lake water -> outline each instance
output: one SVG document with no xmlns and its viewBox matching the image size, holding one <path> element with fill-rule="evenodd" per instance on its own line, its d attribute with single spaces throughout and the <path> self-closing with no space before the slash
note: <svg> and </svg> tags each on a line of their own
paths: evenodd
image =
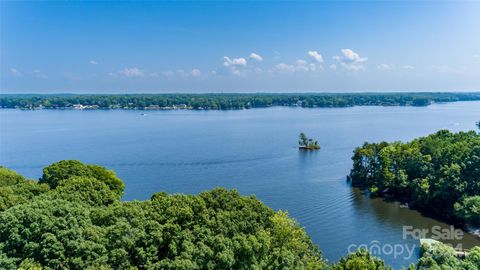
<svg viewBox="0 0 480 270">
<path fill-rule="evenodd" d="M 435 225 L 448 229 L 448 225 L 381 199 L 370 199 L 346 183 L 345 177 L 350 171 L 352 150 L 366 141 L 379 141 L 408 140 L 444 129 L 455 131 L 475 129 L 475 122 L 480 120 L 480 102 L 460 102 L 434 105 L 427 107 L 366 107 L 306 109 L 281 107 L 235 111 L 147 111 L 144 117 L 141 111 L 112 110 L 108 111 L 43 110 L 37 111 L 0 110 L 0 163 L 32 178 L 41 177 L 41 169 L 51 163 L 64 159 L 77 159 L 83 162 L 99 164 L 115 170 L 126 183 L 125 200 L 147 199 L 157 191 L 176 192 L 194 194 L 217 187 L 235 188 L 245 195 L 253 194 L 273 209 L 284 209 L 297 219 L 331 262 L 346 254 L 349 248 L 363 244 L 380 245 L 385 248 L 378 254 L 397 269 L 417 260 L 416 254 L 408 259 L 407 250 L 399 255 L 390 254 L 390 247 L 408 248 L 419 243 L 414 238 L 403 239 L 403 226 L 431 230 Z M 317 152 L 302 152 L 297 149 L 297 138 L 300 131 L 318 140 L 323 148 Z M 466 234 L 460 242 L 465 249 L 480 243 L 475 236 Z"/>
</svg>

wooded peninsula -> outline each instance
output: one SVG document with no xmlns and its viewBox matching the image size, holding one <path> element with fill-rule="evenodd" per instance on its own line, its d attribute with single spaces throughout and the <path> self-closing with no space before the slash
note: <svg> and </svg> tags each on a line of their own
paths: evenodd
<svg viewBox="0 0 480 270">
<path fill-rule="evenodd" d="M 37 109 L 124 109 L 157 110 L 187 109 L 198 110 L 232 110 L 269 107 L 276 106 L 301 107 L 309 108 L 322 107 L 382 106 L 427 106 L 433 103 L 480 100 L 480 92 L 462 93 L 431 92 L 403 93 L 395 93 L 314 93 L 292 94 L 269 94 L 265 93 L 245 94 L 134 94 L 55 94 L 48 95 L 32 94 L 0 94 L 0 108 Z"/>
<path fill-rule="evenodd" d="M 446 219 L 450 221 L 480 225 L 480 135 L 474 131 L 454 133 L 447 130 L 442 130 L 434 134 L 425 137 L 419 138 L 407 143 L 395 142 L 366 143 L 354 151 L 353 160 L 353 168 L 350 175 L 354 186 L 369 190 L 373 196 L 392 196 L 397 199 L 408 202 L 411 207 L 419 209 L 429 214 Z"/>
</svg>

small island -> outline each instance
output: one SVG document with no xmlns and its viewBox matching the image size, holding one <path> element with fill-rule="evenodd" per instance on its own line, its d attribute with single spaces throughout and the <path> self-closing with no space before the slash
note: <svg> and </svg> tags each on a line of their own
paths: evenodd
<svg viewBox="0 0 480 270">
<path fill-rule="evenodd" d="M 300 150 L 319 150 L 320 148 L 320 146 L 317 141 L 309 138 L 302 132 L 299 136 L 299 142 L 298 140 Z"/>
</svg>

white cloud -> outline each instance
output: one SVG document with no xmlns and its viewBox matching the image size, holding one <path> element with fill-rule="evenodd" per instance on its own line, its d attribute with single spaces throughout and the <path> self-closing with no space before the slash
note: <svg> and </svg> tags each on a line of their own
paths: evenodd
<svg viewBox="0 0 480 270">
<path fill-rule="evenodd" d="M 409 70 L 414 70 L 415 69 L 414 66 L 410 65 L 406 65 L 402 66 L 402 69 Z"/>
<path fill-rule="evenodd" d="M 443 65 L 439 66 L 432 66 L 431 69 L 437 72 L 442 73 L 459 74 L 463 73 L 465 71 L 465 67 L 459 67 L 457 68 L 446 65 Z"/>
<path fill-rule="evenodd" d="M 312 63 L 308 63 L 308 62 L 302 59 L 298 59 L 294 64 L 290 64 L 282 63 L 278 64 L 273 68 L 272 72 L 288 73 L 301 72 L 312 72 L 317 70 L 317 66 L 316 65 Z"/>
<path fill-rule="evenodd" d="M 387 71 L 393 69 L 394 67 L 394 65 L 390 64 L 380 64 L 375 67 L 379 70 L 383 71 Z"/>
<path fill-rule="evenodd" d="M 244 69 L 247 65 L 247 61 L 246 59 L 241 57 L 232 59 L 226 56 L 225 55 L 223 65 L 230 73 L 238 76 L 246 74 Z"/>
<path fill-rule="evenodd" d="M 337 60 L 342 68 L 343 70 L 350 71 L 358 71 L 366 69 L 362 63 L 366 62 L 369 59 L 366 57 L 362 57 L 357 53 L 350 49 L 343 49 L 341 50 L 342 54 L 341 56 L 334 56 L 333 59 Z"/>
<path fill-rule="evenodd" d="M 94 60 L 90 60 L 89 63 L 93 65 L 97 65 L 98 63 L 98 62 Z"/>
<path fill-rule="evenodd" d="M 360 55 L 352 50 L 350 49 L 343 49 L 341 50 L 344 57 L 344 58 L 356 63 L 364 62 L 368 60 L 368 58 L 364 57 L 360 57 Z"/>
<path fill-rule="evenodd" d="M 314 60 L 319 63 L 323 63 L 323 58 L 321 54 L 316 51 L 308 51 L 308 55 Z"/>
<path fill-rule="evenodd" d="M 13 76 L 20 77 L 22 76 L 22 73 L 15 68 L 12 67 L 11 69 L 10 67 L 10 71 Z"/>
<path fill-rule="evenodd" d="M 201 71 L 198 69 L 192 69 L 191 73 L 190 71 L 191 76 L 196 77 L 200 76 L 201 75 Z"/>
<path fill-rule="evenodd" d="M 330 67 L 330 69 L 335 70 L 337 70 L 337 65 L 335 64 L 331 64 Z"/>
<path fill-rule="evenodd" d="M 230 59 L 229 57 L 225 56 L 224 59 L 224 63 L 223 63 L 225 67 L 234 66 L 246 66 L 247 64 L 247 60 L 244 58 L 238 58 Z"/>
<path fill-rule="evenodd" d="M 47 79 L 48 77 L 48 76 L 39 70 L 34 70 L 30 73 L 32 74 L 37 78 L 43 79 Z"/>
<path fill-rule="evenodd" d="M 163 72 L 161 74 L 166 77 L 180 77 L 184 78 L 191 77 L 198 77 L 202 75 L 202 73 L 199 69 L 195 68 L 188 72 L 183 69 L 171 70 Z"/>
<path fill-rule="evenodd" d="M 134 68 L 124 68 L 123 70 L 119 71 L 120 74 L 126 77 L 131 77 L 129 78 L 136 77 L 142 77 L 145 75 L 143 71 L 140 69 L 136 67 L 132 67 Z"/>
<path fill-rule="evenodd" d="M 295 70 L 295 66 L 293 65 L 289 65 L 285 63 L 281 63 L 276 65 L 275 64 L 274 71 L 289 72 L 294 72 Z"/>
<path fill-rule="evenodd" d="M 251 53 L 249 57 L 251 59 L 258 61 L 263 61 L 263 57 L 258 54 L 254 53 Z"/>
</svg>

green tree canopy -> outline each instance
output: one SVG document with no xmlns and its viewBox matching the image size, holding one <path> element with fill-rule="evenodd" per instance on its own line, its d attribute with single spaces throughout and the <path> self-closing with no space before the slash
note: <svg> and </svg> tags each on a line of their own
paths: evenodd
<svg viewBox="0 0 480 270">
<path fill-rule="evenodd" d="M 381 195 L 390 194 L 400 199 L 408 201 L 411 206 L 442 216 L 448 219 L 478 223 L 480 219 L 478 213 L 480 190 L 480 134 L 473 131 L 455 133 L 443 130 L 426 137 L 416 139 L 409 143 L 395 142 L 366 143 L 354 151 L 351 175 L 353 185 L 367 189 L 374 195 Z"/>
<path fill-rule="evenodd" d="M 382 259 L 372 256 L 367 250 L 361 249 L 353 253 L 351 253 L 344 257 L 340 259 L 340 260 L 337 264 L 330 267 L 330 270 L 392 270 L 392 267 L 386 266 Z"/>
<path fill-rule="evenodd" d="M 124 184 L 122 180 L 117 177 L 113 171 L 97 165 L 88 165 L 76 160 L 63 160 L 52 164 L 43 169 L 43 174 L 39 181 L 41 183 L 46 183 L 52 188 L 56 188 L 61 181 L 67 180 L 75 176 L 88 177 L 96 178 L 98 180 L 105 183 L 109 188 L 119 196 L 123 195 L 124 188 Z"/>
<path fill-rule="evenodd" d="M 302 228 L 284 212 L 275 212 L 254 197 L 245 197 L 233 190 L 217 189 L 196 195 L 155 193 L 149 201 L 120 202 L 117 195 L 105 182 L 90 176 L 78 176 L 79 172 L 88 174 L 88 169 L 77 162 L 63 162 L 47 167 L 45 180 L 56 179 L 56 188 L 37 196 L 22 204 L 0 212 L 0 269 L 34 268 L 57 269 L 244 269 L 323 269 L 326 265 L 319 251 Z M 73 172 L 75 176 L 71 177 L 66 172 Z M 66 165 L 74 166 L 73 170 Z"/>
<path fill-rule="evenodd" d="M 48 185 L 40 185 L 36 182 L 32 180 L 28 180 L 14 171 L 6 168 L 0 167 L 0 212 L 9 208 L 13 206 L 27 202 L 36 196 L 43 193 L 47 192 L 49 189 Z"/>
</svg>

